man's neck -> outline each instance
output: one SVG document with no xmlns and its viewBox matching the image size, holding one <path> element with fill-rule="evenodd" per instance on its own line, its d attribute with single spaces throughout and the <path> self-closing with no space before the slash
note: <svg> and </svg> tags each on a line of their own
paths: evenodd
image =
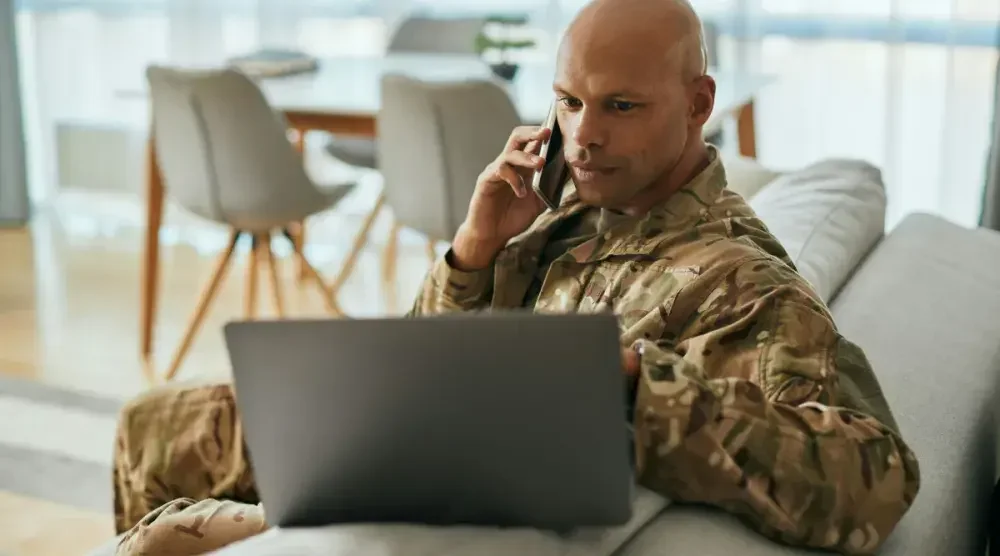
<svg viewBox="0 0 1000 556">
<path fill-rule="evenodd" d="M 708 145 L 703 141 L 698 141 L 687 149 L 675 165 L 659 179 L 636 195 L 628 206 L 622 208 L 621 212 L 633 216 L 645 214 L 653 207 L 665 203 L 667 199 L 687 184 L 706 168 L 710 162 Z"/>
</svg>

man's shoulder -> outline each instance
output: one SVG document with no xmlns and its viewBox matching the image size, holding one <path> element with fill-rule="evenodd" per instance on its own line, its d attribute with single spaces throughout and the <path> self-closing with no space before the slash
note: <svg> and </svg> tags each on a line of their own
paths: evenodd
<svg viewBox="0 0 1000 556">
<path fill-rule="evenodd" d="M 820 299 L 810 284 L 799 273 L 781 243 L 737 194 L 723 198 L 683 231 L 667 232 L 661 238 L 646 237 L 656 246 L 648 251 L 651 258 L 667 262 L 670 267 L 691 269 L 695 277 L 685 288 L 690 296 L 703 298 L 722 290 L 745 301 L 766 295 L 779 289 L 811 303 Z"/>
<path fill-rule="evenodd" d="M 731 268 L 749 261 L 761 260 L 768 266 L 795 270 L 795 266 L 780 241 L 770 232 L 765 223 L 749 210 L 743 211 L 727 210 L 720 216 L 709 210 L 700 219 L 686 223 L 683 227 L 668 229 L 657 235 L 647 233 L 644 239 L 650 246 L 647 251 L 652 258 L 668 259 L 687 266 L 698 267 L 706 271 L 715 268 Z"/>
</svg>

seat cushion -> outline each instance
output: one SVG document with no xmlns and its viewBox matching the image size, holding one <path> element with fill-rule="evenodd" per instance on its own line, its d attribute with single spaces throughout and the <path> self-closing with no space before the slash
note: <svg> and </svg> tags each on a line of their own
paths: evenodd
<svg viewBox="0 0 1000 556">
<path fill-rule="evenodd" d="M 892 556 L 916 555 L 983 556 L 985 545 L 985 518 L 995 474 L 996 454 L 995 409 L 1000 379 L 1000 243 L 1000 233 L 965 229 L 929 215 L 909 216 L 879 244 L 846 285 L 831 307 L 840 331 L 863 347 L 873 366 L 905 440 L 917 454 L 921 472 L 921 487 L 914 504 L 879 553 Z M 658 556 L 665 553 L 716 556 L 756 556 L 813 553 L 773 544 L 732 517 L 719 511 L 673 505 L 627 546 L 623 556 Z"/>
<path fill-rule="evenodd" d="M 799 170 L 781 174 L 749 200 L 750 204 L 784 246 L 801 274 L 809 281 L 824 300 L 829 303 L 857 265 L 884 234 L 886 197 L 880 171 L 866 162 L 850 160 L 826 160 Z"/>
<path fill-rule="evenodd" d="M 891 541 L 889 554 L 984 554 L 985 543 L 984 519 L 995 478 L 997 425 L 995 420 L 1000 367 L 1000 234 L 985 229 L 969 230 L 929 215 L 909 216 L 888 236 L 843 290 L 832 308 L 837 324 L 865 350 L 874 367 L 904 436 L 919 458 L 923 484 L 914 505 Z"/>
<path fill-rule="evenodd" d="M 120 543 L 122 536 L 117 536 L 116 538 L 110 539 L 105 543 L 93 549 L 87 553 L 87 556 L 115 556 L 119 542 Z"/>
<path fill-rule="evenodd" d="M 635 492 L 631 519 L 625 525 L 609 527 L 587 527 L 564 533 L 514 527 L 446 526 L 427 526 L 396 524 L 346 524 L 304 528 L 275 528 L 255 537 L 235 543 L 213 553 L 228 556 L 352 556 L 358 554 L 376 554 L 380 556 L 441 555 L 455 556 L 470 554 L 496 555 L 521 554 L 536 556 L 611 556 L 668 503 L 663 497 L 639 487 Z"/>
</svg>

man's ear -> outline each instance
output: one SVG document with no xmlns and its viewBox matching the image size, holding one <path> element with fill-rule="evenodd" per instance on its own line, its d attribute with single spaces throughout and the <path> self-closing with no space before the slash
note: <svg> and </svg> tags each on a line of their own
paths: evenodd
<svg viewBox="0 0 1000 556">
<path fill-rule="evenodd" d="M 716 82 L 711 76 L 705 75 L 696 79 L 692 84 L 692 95 L 690 105 L 690 117 L 693 123 L 704 126 L 713 112 L 716 92 Z"/>
</svg>

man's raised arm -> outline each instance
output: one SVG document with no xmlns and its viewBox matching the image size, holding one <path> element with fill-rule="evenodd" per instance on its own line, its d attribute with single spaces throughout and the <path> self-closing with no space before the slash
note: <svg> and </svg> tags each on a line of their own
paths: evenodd
<svg viewBox="0 0 1000 556">
<path fill-rule="evenodd" d="M 765 535 L 795 545 L 831 549 L 850 554 L 871 554 L 882 544 L 914 501 L 920 483 L 917 459 L 900 436 L 866 358 L 859 348 L 839 335 L 828 312 L 791 270 L 771 260 L 746 263 L 729 273 L 703 303 L 676 343 L 643 341 L 636 346 L 642 353 L 635 417 L 637 469 L 641 483 L 676 500 L 712 504 L 740 516 Z"/>
<path fill-rule="evenodd" d="M 488 307 L 493 289 L 494 266 L 491 262 L 486 266 L 469 270 L 462 270 L 463 266 L 455 260 L 454 250 L 450 250 L 445 256 L 437 260 L 423 282 L 407 317 L 427 316 L 452 312 L 459 312 L 480 310 Z"/>
</svg>

